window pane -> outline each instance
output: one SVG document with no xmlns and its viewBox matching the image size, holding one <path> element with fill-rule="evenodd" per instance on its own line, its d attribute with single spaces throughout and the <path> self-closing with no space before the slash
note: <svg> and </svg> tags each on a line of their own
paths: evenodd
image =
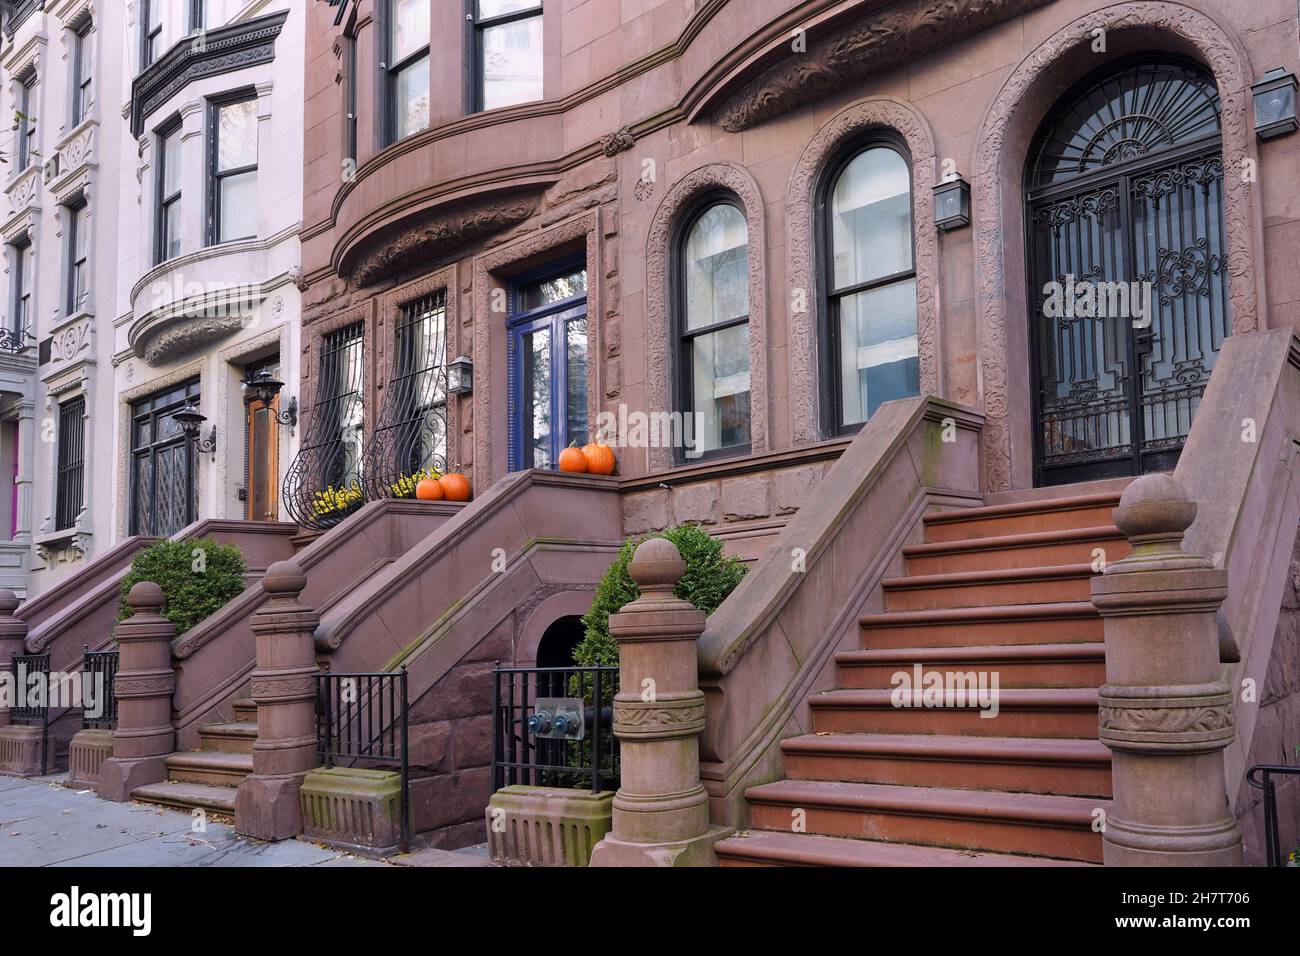
<svg viewBox="0 0 1300 956">
<path fill-rule="evenodd" d="M 580 269 L 567 274 L 551 278 L 541 282 L 531 283 L 521 287 L 519 293 L 519 311 L 527 311 L 585 294 L 586 290 L 586 269 Z"/>
<path fill-rule="evenodd" d="M 540 9 L 542 0 L 477 0 L 478 19 L 482 20 L 530 9 Z"/>
<path fill-rule="evenodd" d="M 252 99 L 220 106 L 219 114 L 217 169 L 222 171 L 256 165 L 258 160 L 257 124 L 257 101 Z"/>
<path fill-rule="evenodd" d="M 76 210 L 74 214 L 75 219 L 74 230 L 76 241 L 74 251 L 76 258 L 84 259 L 87 253 L 89 242 L 88 208 L 83 205 Z"/>
<path fill-rule="evenodd" d="M 543 63 L 542 38 L 542 17 L 539 15 L 531 18 L 484 29 L 482 33 L 483 109 L 491 109 L 541 99 L 543 94 L 542 85 Z"/>
<path fill-rule="evenodd" d="M 750 439 L 749 426 L 750 364 L 748 323 L 716 332 L 697 336 L 691 341 L 694 424 L 694 443 L 693 450 L 696 454 L 732 445 L 749 443 Z"/>
<path fill-rule="evenodd" d="M 588 443 L 587 346 L 587 317 L 567 321 L 565 329 L 566 333 L 567 385 L 566 393 L 567 415 L 567 443 L 582 445 Z"/>
<path fill-rule="evenodd" d="M 429 124 L 429 60 L 426 56 L 408 66 L 394 76 L 395 135 L 398 139 L 427 128 Z"/>
<path fill-rule="evenodd" d="M 390 67 L 394 66 L 418 51 L 429 45 L 430 29 L 429 22 L 430 0 L 393 0 L 391 23 L 390 50 Z"/>
<path fill-rule="evenodd" d="M 918 344 L 916 330 L 916 280 L 909 279 L 839 299 L 842 420 L 844 424 L 866 421 L 882 402 L 919 394 Z"/>
<path fill-rule="evenodd" d="M 748 315 L 747 229 L 745 220 L 739 209 L 728 203 L 718 203 L 704 212 L 692 228 L 685 247 L 686 327 L 690 331 L 716 323 Z"/>
<path fill-rule="evenodd" d="M 163 248 L 165 259 L 171 259 L 181 254 L 181 203 L 178 199 L 167 206 L 164 213 L 164 237 Z"/>
<path fill-rule="evenodd" d="M 169 196 L 181 190 L 181 142 L 180 131 L 178 130 L 165 136 L 163 147 L 163 165 L 164 181 L 163 192 L 165 196 Z"/>
<path fill-rule="evenodd" d="M 148 16 L 147 21 L 150 28 L 150 33 L 155 28 L 161 25 L 162 8 L 165 0 L 148 0 Z"/>
<path fill-rule="evenodd" d="M 866 150 L 853 159 L 836 181 L 832 197 L 833 288 L 838 289 L 907 270 L 912 267 L 910 179 L 905 159 L 893 149 L 879 147 Z"/>
<path fill-rule="evenodd" d="M 256 216 L 257 212 L 257 171 L 249 172 L 225 177 L 220 180 L 220 242 L 257 236 Z"/>
<path fill-rule="evenodd" d="M 523 376 L 521 400 L 523 404 L 521 423 L 523 431 L 522 440 L 523 468 L 545 468 L 551 465 L 550 445 L 551 427 L 551 353 L 549 328 L 522 335 L 521 341 L 523 356 Z"/>
</svg>

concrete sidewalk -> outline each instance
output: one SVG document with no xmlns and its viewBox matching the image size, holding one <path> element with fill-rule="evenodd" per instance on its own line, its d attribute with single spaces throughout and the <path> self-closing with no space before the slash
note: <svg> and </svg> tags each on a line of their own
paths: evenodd
<svg viewBox="0 0 1300 956">
<path fill-rule="evenodd" d="M 137 803 L 116 803 L 99 799 L 93 792 L 73 791 L 58 784 L 63 776 L 25 779 L 0 775 L 0 866 L 197 866 L 201 867 L 274 866 L 357 866 L 386 867 L 386 863 L 362 858 L 299 840 L 265 843 L 238 836 L 230 825 L 208 822 L 203 832 L 192 832 L 192 818 L 187 812 Z"/>
</svg>

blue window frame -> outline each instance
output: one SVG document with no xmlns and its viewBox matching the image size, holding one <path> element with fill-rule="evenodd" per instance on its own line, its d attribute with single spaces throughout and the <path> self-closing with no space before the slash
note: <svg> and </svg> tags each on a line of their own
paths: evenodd
<svg viewBox="0 0 1300 956">
<path fill-rule="evenodd" d="M 585 260 L 579 256 L 515 278 L 510 287 L 508 299 L 509 399 L 509 470 L 556 467 L 561 450 L 570 444 L 586 444 L 589 434 L 587 380 L 588 354 Z"/>
</svg>

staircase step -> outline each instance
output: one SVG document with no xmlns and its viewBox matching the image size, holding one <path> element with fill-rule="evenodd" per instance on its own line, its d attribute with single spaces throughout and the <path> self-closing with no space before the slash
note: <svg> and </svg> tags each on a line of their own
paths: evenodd
<svg viewBox="0 0 1300 956">
<path fill-rule="evenodd" d="M 914 667 L 920 664 L 923 674 L 932 671 L 997 673 L 1000 688 L 1099 687 L 1105 680 L 1105 643 L 1075 642 L 1056 644 L 1027 644 L 945 647 L 886 648 L 840 652 L 835 658 L 838 669 L 839 687 L 845 689 L 893 688 L 896 674 L 903 672 L 914 678 Z"/>
<path fill-rule="evenodd" d="M 995 699 L 999 711 L 992 717 L 983 717 L 977 707 L 898 707 L 892 701 L 893 690 L 869 689 L 865 690 L 837 690 L 809 697 L 815 732 L 850 733 L 947 734 L 989 737 L 1041 737 L 1096 738 L 1098 734 L 1098 693 L 1096 689 L 1000 689 Z"/>
<path fill-rule="evenodd" d="M 1107 492 L 1093 494 L 1041 499 L 927 513 L 923 518 L 927 542 L 952 541 L 976 537 L 992 537 L 1023 533 L 1065 530 L 1113 524 L 1112 512 L 1119 502 L 1120 492 Z"/>
<path fill-rule="evenodd" d="M 981 606 L 1016 605 L 1090 601 L 1091 579 L 1094 573 L 1090 563 L 1061 566 L 897 577 L 883 581 L 886 611 L 909 611 L 964 608 Z"/>
<path fill-rule="evenodd" d="M 831 836 L 1100 862 L 1102 858 L 1101 834 L 1091 829 L 1098 810 L 1108 808 L 1108 801 L 1081 797 L 819 781 L 783 780 L 747 789 L 754 829 L 790 832 L 794 822 L 801 819 L 806 832 Z"/>
<path fill-rule="evenodd" d="M 1110 750 L 1098 740 L 1014 737 L 1010 738 L 913 734 L 809 734 L 783 740 L 781 747 L 785 757 L 785 772 L 790 779 L 856 782 L 923 787 L 943 787 L 958 781 L 966 788 L 1109 798 L 1111 794 Z"/>
<path fill-rule="evenodd" d="M 876 867 L 1031 866 L 1086 866 L 1080 862 L 1019 855 L 967 851 L 913 844 L 891 843 L 815 835 L 753 830 L 742 832 L 714 845 L 721 867 L 803 866 Z"/>
<path fill-rule="evenodd" d="M 1109 563 L 1127 556 L 1132 548 L 1114 525 L 1110 524 L 1072 530 L 1036 532 L 912 545 L 903 548 L 907 574 L 920 575 L 1042 567 L 1094 562 L 1098 549 L 1104 561 Z"/>
<path fill-rule="evenodd" d="M 183 809 L 201 808 L 210 811 L 234 815 L 237 788 L 224 786 L 215 786 L 186 782 L 164 782 L 138 787 L 132 793 L 132 799 L 144 802 Z"/>
<path fill-rule="evenodd" d="M 250 698 L 238 699 L 233 701 L 234 720 L 240 722 L 256 722 L 257 716 L 257 707 L 255 702 Z"/>
<path fill-rule="evenodd" d="M 257 725 L 255 721 L 234 721 L 202 725 L 198 728 L 203 751 L 245 754 L 251 754 L 253 746 L 257 738 Z"/>
<path fill-rule="evenodd" d="M 1048 604 L 1027 604 L 880 613 L 860 617 L 863 647 L 875 648 L 1008 644 L 1036 644 L 1048 642 L 1099 642 L 1104 639 L 1101 617 L 1089 600 Z"/>
<path fill-rule="evenodd" d="M 172 781 L 230 787 L 237 786 L 242 779 L 253 771 L 253 759 L 251 753 L 227 753 L 206 750 L 174 753 L 164 759 Z"/>
</svg>

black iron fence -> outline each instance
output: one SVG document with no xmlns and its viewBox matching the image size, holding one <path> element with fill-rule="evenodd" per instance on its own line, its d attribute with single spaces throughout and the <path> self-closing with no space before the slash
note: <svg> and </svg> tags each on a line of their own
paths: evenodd
<svg viewBox="0 0 1300 956">
<path fill-rule="evenodd" d="M 1247 779 L 1250 785 L 1263 791 L 1265 826 L 1268 866 L 1273 867 L 1285 866 L 1287 861 L 1281 849 L 1274 775 L 1300 775 L 1300 766 L 1272 765 L 1255 765 L 1250 768 L 1247 774 Z"/>
<path fill-rule="evenodd" d="M 618 667 L 515 668 L 498 666 L 494 669 L 493 730 L 493 789 L 515 784 L 590 789 L 595 792 L 619 787 L 619 745 L 612 728 L 612 701 L 618 685 Z"/>
<path fill-rule="evenodd" d="M 16 655 L 12 658 L 15 671 L 17 700 L 16 705 L 9 710 L 11 723 L 42 727 L 41 759 L 41 775 L 48 773 L 49 730 L 49 689 L 50 655 L 46 654 Z"/>
<path fill-rule="evenodd" d="M 321 673 L 317 675 L 317 749 L 323 766 L 366 766 L 377 765 L 395 767 L 400 771 L 400 802 L 402 850 L 409 850 L 410 830 L 408 702 L 408 674 L 404 667 L 401 671 L 373 673 Z"/>
<path fill-rule="evenodd" d="M 88 728 L 113 729 L 117 724 L 117 703 L 114 691 L 114 682 L 118 667 L 119 655 L 117 650 L 92 652 L 86 645 L 83 660 L 83 675 L 84 686 L 94 687 L 99 705 L 97 716 L 92 716 L 87 712 L 83 712 L 83 727 Z"/>
</svg>

